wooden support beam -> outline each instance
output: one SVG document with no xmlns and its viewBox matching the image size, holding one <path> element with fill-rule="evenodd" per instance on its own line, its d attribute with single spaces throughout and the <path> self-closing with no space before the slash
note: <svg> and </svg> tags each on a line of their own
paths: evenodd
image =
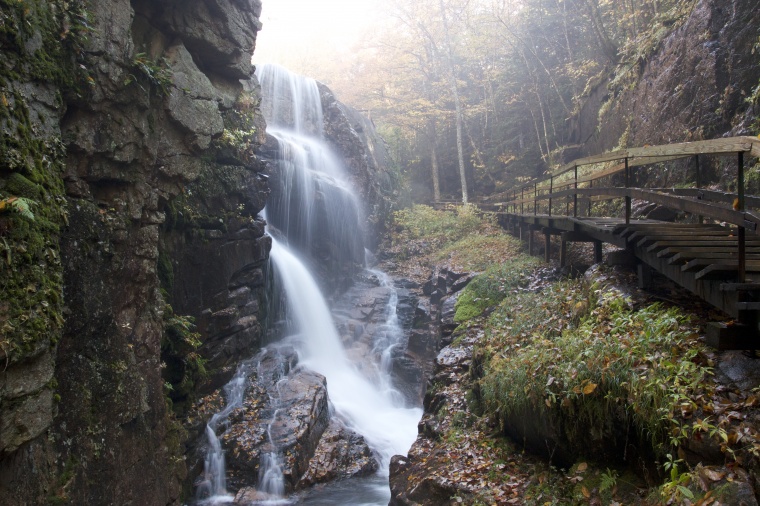
<svg viewBox="0 0 760 506">
<path fill-rule="evenodd" d="M 528 254 L 532 256 L 533 254 L 534 249 L 533 244 L 534 240 L 534 234 L 532 228 L 528 228 Z"/>
<path fill-rule="evenodd" d="M 706 341 L 708 345 L 719 350 L 755 350 L 759 348 L 760 342 L 760 337 L 756 328 L 741 324 L 735 324 L 729 325 L 722 322 L 711 322 L 707 325 L 706 332 Z"/>
<path fill-rule="evenodd" d="M 647 289 L 651 286 L 652 276 L 652 271 L 651 267 L 647 264 L 640 262 L 637 266 L 637 270 L 638 288 L 643 289 Z"/>
</svg>

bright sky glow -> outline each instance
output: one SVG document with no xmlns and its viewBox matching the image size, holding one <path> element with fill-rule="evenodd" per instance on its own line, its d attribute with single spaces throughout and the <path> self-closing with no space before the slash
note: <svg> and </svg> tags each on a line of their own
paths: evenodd
<svg viewBox="0 0 760 506">
<path fill-rule="evenodd" d="M 263 0 L 262 20 L 263 28 L 258 34 L 257 45 L 253 59 L 254 63 L 278 63 L 294 71 L 319 79 L 320 75 L 314 75 L 316 62 L 324 62 L 329 55 L 338 58 L 350 51 L 362 34 L 368 30 L 379 14 L 377 7 L 383 0 Z"/>
</svg>

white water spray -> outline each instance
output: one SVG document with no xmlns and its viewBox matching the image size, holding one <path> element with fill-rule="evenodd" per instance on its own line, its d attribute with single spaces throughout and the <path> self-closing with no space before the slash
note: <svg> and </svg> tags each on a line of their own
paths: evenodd
<svg viewBox="0 0 760 506">
<path fill-rule="evenodd" d="M 271 256 L 286 291 L 290 313 L 303 337 L 300 364 L 326 376 L 328 393 L 337 413 L 351 428 L 364 436 L 370 446 L 381 458 L 381 469 L 386 474 L 390 458 L 396 454 L 406 454 L 417 435 L 417 423 L 421 415 L 420 408 L 405 408 L 393 389 L 388 388 L 388 378 L 376 385 L 365 377 L 349 362 L 331 317 L 329 309 L 314 279 L 298 258 L 278 242 L 273 240 Z"/>
</svg>

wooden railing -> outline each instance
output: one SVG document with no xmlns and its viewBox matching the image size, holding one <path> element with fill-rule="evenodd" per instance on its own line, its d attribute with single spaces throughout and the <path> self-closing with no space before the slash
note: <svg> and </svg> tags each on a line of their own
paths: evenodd
<svg viewBox="0 0 760 506">
<path fill-rule="evenodd" d="M 739 246 L 739 278 L 744 279 L 745 238 L 747 230 L 760 235 L 760 217 L 749 209 L 760 208 L 760 198 L 745 196 L 745 156 L 760 158 L 760 139 L 752 137 L 730 138 L 626 149 L 574 160 L 542 177 L 515 188 L 507 196 L 507 200 L 495 205 L 503 211 L 513 214 L 555 215 L 559 202 L 560 215 L 578 217 L 582 215 L 590 216 L 593 202 L 614 199 L 623 199 L 625 222 L 629 224 L 631 217 L 631 201 L 635 199 L 653 203 L 698 216 L 700 220 L 706 219 L 737 226 Z M 693 157 L 694 163 L 694 188 L 639 188 L 633 186 L 634 170 L 639 167 Z M 732 193 L 703 189 L 700 157 L 705 156 L 736 156 L 737 162 L 735 185 L 737 193 Z M 622 185 L 612 186 L 603 184 L 603 179 L 622 173 Z M 584 201 L 588 204 L 585 213 L 579 204 Z"/>
</svg>

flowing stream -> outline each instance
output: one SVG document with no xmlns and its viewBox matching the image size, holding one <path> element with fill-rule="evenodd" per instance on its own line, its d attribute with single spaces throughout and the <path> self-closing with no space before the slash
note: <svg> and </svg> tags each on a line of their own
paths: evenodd
<svg viewBox="0 0 760 506">
<path fill-rule="evenodd" d="M 390 293 L 384 324 L 378 326 L 369 355 L 377 357 L 368 376 L 360 372 L 365 364 L 354 364 L 345 350 L 326 299 L 311 271 L 318 270 L 324 278 L 348 265 L 363 265 L 364 253 L 361 207 L 341 164 L 323 140 L 323 117 L 318 87 L 314 81 L 291 73 L 281 67 L 266 65 L 257 70 L 262 89 L 269 134 L 277 141 L 276 160 L 277 169 L 267 210 L 267 220 L 279 233 L 280 239 L 274 239 L 270 258 L 287 299 L 287 313 L 299 357 L 299 364 L 326 377 L 329 400 L 336 416 L 347 426 L 363 436 L 380 461 L 379 475 L 327 486 L 299 498 L 302 504 L 386 505 L 390 497 L 387 479 L 390 459 L 394 454 L 405 454 L 416 438 L 421 409 L 407 407 L 403 396 L 394 389 L 390 376 L 392 350 L 404 340 L 396 313 L 397 295 L 388 276 L 380 271 L 369 271 Z M 207 503 L 230 502 L 231 498 L 226 489 L 224 455 L 218 436 L 225 426 L 227 417 L 241 402 L 237 392 L 245 383 L 250 367 L 242 364 L 235 377 L 225 389 L 227 406 L 208 423 L 207 434 L 209 441 L 203 492 Z M 279 457 L 275 448 L 263 459 L 258 489 L 276 498 L 282 495 L 282 476 L 279 472 Z"/>
</svg>

